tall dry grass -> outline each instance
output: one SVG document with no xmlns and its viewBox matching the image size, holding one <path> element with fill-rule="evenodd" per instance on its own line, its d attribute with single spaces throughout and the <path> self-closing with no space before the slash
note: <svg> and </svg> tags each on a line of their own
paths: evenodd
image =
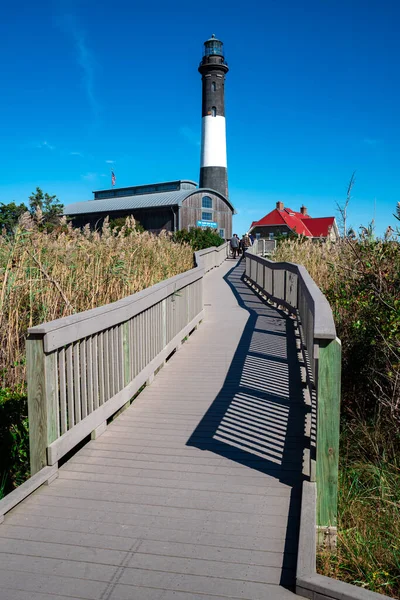
<svg viewBox="0 0 400 600">
<path fill-rule="evenodd" d="M 350 251 L 348 246 L 341 240 L 335 243 L 329 240 L 323 243 L 318 243 L 300 238 L 289 239 L 278 245 L 274 253 L 273 259 L 276 261 L 291 262 L 305 266 L 311 276 L 317 284 L 322 290 L 326 290 L 336 283 L 343 271 L 343 267 L 347 264 L 350 258 Z"/>
<path fill-rule="evenodd" d="M 135 230 L 135 221 L 129 218 L 120 231 L 111 230 L 107 221 L 101 231 L 91 231 L 88 226 L 81 231 L 65 223 L 52 233 L 43 232 L 31 218 L 24 218 L 12 237 L 5 234 L 0 235 L 0 386 L 18 390 L 25 382 L 25 341 L 28 327 L 115 301 L 193 267 L 193 251 L 188 245 L 174 243 L 167 234 L 155 236 L 146 232 L 140 233 Z"/>
<path fill-rule="evenodd" d="M 328 298 L 334 314 L 338 335 L 342 341 L 342 388 L 338 523 L 338 545 L 336 554 L 325 551 L 318 555 L 318 569 L 320 573 L 400 599 L 400 340 L 400 243 L 394 240 L 361 239 L 322 244 L 299 240 L 289 240 L 278 247 L 273 259 L 303 264 Z"/>
</svg>

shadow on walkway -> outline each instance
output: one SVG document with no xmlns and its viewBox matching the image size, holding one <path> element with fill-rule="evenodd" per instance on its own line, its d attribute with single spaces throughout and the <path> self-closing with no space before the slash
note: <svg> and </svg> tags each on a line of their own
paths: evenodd
<svg viewBox="0 0 400 600">
<path fill-rule="evenodd" d="M 240 261 L 225 277 L 240 306 L 249 312 L 249 317 L 221 390 L 189 439 L 187 445 L 209 451 L 273 477 L 292 488 L 286 534 L 281 584 L 292 589 L 295 582 L 295 555 L 297 551 L 303 460 L 303 450 L 308 442 L 305 436 L 305 416 L 308 410 L 304 402 L 299 359 L 296 347 L 296 333 L 293 320 L 284 313 L 267 304 L 243 282 L 244 261 Z"/>
</svg>

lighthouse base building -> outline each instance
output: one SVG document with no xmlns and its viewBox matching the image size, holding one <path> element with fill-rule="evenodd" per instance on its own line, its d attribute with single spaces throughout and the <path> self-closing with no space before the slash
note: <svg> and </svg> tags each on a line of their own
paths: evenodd
<svg viewBox="0 0 400 600">
<path fill-rule="evenodd" d="M 223 239 L 230 239 L 232 235 L 232 217 L 234 209 L 230 202 L 218 191 L 205 188 L 198 188 L 195 182 L 188 180 L 179 180 L 145 185 L 95 191 L 93 200 L 71 204 L 65 209 L 65 214 L 72 219 L 73 224 L 78 227 L 82 227 L 88 224 L 93 228 L 100 228 L 107 216 L 110 220 L 132 216 L 147 230 L 154 233 L 159 233 L 163 230 L 171 232 L 194 227 L 211 228 Z"/>
</svg>

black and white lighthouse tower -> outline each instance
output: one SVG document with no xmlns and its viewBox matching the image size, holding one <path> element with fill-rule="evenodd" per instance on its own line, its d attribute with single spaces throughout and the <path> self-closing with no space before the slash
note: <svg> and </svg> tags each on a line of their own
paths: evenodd
<svg viewBox="0 0 400 600">
<path fill-rule="evenodd" d="M 198 69 L 202 76 L 202 131 L 200 177 L 200 187 L 216 190 L 228 198 L 227 167 L 226 138 L 224 90 L 225 76 L 228 71 L 228 67 L 223 54 L 223 43 L 213 35 L 204 44 L 204 51 L 203 58 Z"/>
</svg>

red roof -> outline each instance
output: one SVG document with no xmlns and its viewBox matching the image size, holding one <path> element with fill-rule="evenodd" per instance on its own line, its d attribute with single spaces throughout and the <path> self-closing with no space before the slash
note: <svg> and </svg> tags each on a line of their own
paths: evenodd
<svg viewBox="0 0 400 600">
<path fill-rule="evenodd" d="M 250 230 L 256 227 L 287 225 L 291 231 L 295 230 L 297 234 L 309 237 L 327 237 L 330 229 L 333 225 L 334 217 L 313 218 L 309 215 L 294 211 L 288 207 L 281 210 L 276 208 L 266 215 L 261 220 L 252 222 Z"/>
<path fill-rule="evenodd" d="M 307 222 L 307 226 L 311 233 L 313 237 L 325 237 L 328 235 L 329 231 L 333 226 L 335 217 L 322 217 L 320 218 L 313 218 Z"/>
</svg>

